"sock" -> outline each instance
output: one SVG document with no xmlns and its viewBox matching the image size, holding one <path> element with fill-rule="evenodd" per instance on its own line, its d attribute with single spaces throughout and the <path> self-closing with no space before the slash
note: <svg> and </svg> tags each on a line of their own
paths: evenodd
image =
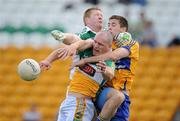
<svg viewBox="0 0 180 121">
<path fill-rule="evenodd" d="M 109 120 L 105 120 L 100 114 L 96 119 L 96 121 L 107 121 Z"/>
<path fill-rule="evenodd" d="M 103 121 L 99 119 L 101 118 L 100 117 L 99 115 L 96 119 L 96 121 Z"/>
</svg>

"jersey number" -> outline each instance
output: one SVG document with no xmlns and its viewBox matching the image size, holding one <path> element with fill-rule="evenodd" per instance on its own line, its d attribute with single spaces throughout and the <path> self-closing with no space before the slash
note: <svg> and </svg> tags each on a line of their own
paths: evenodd
<svg viewBox="0 0 180 121">
<path fill-rule="evenodd" d="M 89 75 L 93 77 L 95 74 L 96 70 L 92 67 L 89 65 L 87 64 L 81 67 L 79 67 L 82 71 Z"/>
</svg>

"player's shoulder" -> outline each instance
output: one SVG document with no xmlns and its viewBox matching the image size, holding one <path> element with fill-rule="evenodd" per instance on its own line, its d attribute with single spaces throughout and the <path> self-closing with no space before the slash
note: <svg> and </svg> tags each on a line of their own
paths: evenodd
<svg viewBox="0 0 180 121">
<path fill-rule="evenodd" d="M 139 44 L 138 41 L 134 40 L 131 40 L 130 42 L 121 46 L 122 47 L 128 47 L 129 49 L 134 48 L 139 48 Z"/>
<path fill-rule="evenodd" d="M 132 45 L 131 46 L 131 47 L 139 49 L 139 42 L 135 40 L 132 41 L 134 41 Z"/>
<path fill-rule="evenodd" d="M 91 33 L 93 31 L 91 29 L 85 26 L 81 32 L 80 31 L 80 35 L 85 35 Z"/>
<path fill-rule="evenodd" d="M 91 38 L 94 38 L 96 34 L 96 33 L 93 32 L 90 28 L 86 27 L 85 27 L 79 35 L 80 38 L 84 40 Z"/>
</svg>

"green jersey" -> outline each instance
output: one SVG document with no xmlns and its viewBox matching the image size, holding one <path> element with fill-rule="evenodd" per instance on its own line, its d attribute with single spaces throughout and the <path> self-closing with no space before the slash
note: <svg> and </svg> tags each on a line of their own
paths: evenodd
<svg viewBox="0 0 180 121">
<path fill-rule="evenodd" d="M 82 40 L 86 40 L 92 38 L 93 40 L 96 34 L 96 32 L 94 32 L 88 27 L 86 25 L 82 32 L 77 34 Z M 89 48 L 83 51 L 78 53 L 73 59 L 73 63 L 75 63 L 79 61 L 81 59 L 86 57 L 90 57 L 94 54 L 92 52 L 92 48 L 93 47 Z M 70 74 L 70 78 L 71 80 L 74 73 L 75 69 L 75 68 L 73 69 L 71 69 Z"/>
<path fill-rule="evenodd" d="M 80 32 L 79 36 L 82 40 L 86 40 L 91 38 L 94 39 L 95 35 L 97 34 L 90 29 L 91 28 L 85 27 L 81 33 Z M 80 52 L 78 53 L 80 57 L 80 59 L 89 57 L 93 56 L 92 48 L 92 47 L 85 50 L 82 52 Z M 105 60 L 106 65 L 113 68 L 114 70 L 115 68 L 114 64 L 111 60 L 107 60 L 106 62 Z"/>
<path fill-rule="evenodd" d="M 91 38 L 94 39 L 94 38 L 96 34 L 96 33 L 91 30 L 90 28 L 86 27 L 85 27 L 81 33 L 80 32 L 79 36 L 82 40 L 86 40 Z M 78 53 L 81 60 L 83 58 L 92 56 L 92 48 L 93 47 L 89 48 L 85 50 L 82 52 L 80 52 Z"/>
<path fill-rule="evenodd" d="M 91 30 L 90 28 L 86 27 L 85 27 L 82 32 L 78 34 L 81 39 L 85 41 L 88 39 L 92 38 L 93 40 L 94 38 L 96 34 L 96 33 Z M 91 48 L 93 47 L 89 48 L 83 51 L 78 53 L 78 56 L 77 54 L 73 61 L 74 63 L 80 60 L 81 59 L 93 56 L 93 48 Z M 113 61 L 109 60 L 108 60 L 104 62 L 106 63 L 106 65 L 110 67 L 114 70 L 115 70 L 115 65 Z M 95 69 L 97 70 L 96 63 L 92 63 L 88 65 L 90 66 L 91 66 Z M 82 70 L 83 73 L 83 69 L 86 68 L 87 64 L 85 67 L 84 65 L 84 68 L 79 69 Z M 84 72 L 84 74 L 90 75 L 92 74 L 88 74 L 87 72 Z M 96 76 L 94 77 L 95 76 L 89 78 L 92 78 L 94 81 L 94 78 L 96 78 Z M 75 72 L 71 73 L 72 74 Z M 94 72 L 93 70 L 92 72 Z"/>
</svg>

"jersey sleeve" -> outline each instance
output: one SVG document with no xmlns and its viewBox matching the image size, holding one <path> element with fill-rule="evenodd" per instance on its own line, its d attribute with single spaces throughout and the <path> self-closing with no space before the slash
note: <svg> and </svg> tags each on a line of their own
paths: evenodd
<svg viewBox="0 0 180 121">
<path fill-rule="evenodd" d="M 128 45 L 125 46 L 120 47 L 123 48 L 127 49 L 130 53 L 132 51 L 130 49 L 132 48 Z"/>
<path fill-rule="evenodd" d="M 124 48 L 128 50 L 130 54 L 131 52 L 132 54 L 132 49 L 134 46 L 135 45 L 138 43 L 134 40 L 131 40 L 130 43 L 126 44 L 120 47 L 123 48 Z"/>
<path fill-rule="evenodd" d="M 94 33 L 90 31 L 87 31 L 89 32 L 79 34 L 79 36 L 82 40 L 86 40 L 90 38 L 94 38 L 95 37 L 95 33 Z"/>
<path fill-rule="evenodd" d="M 78 54 L 80 57 L 80 59 L 88 57 L 91 57 L 93 55 L 92 48 L 93 47 L 89 48 L 81 52 L 78 52 Z M 82 40 L 88 40 L 86 39 L 94 38 L 95 37 L 95 33 L 91 32 L 92 31 L 88 31 L 86 32 L 80 33 L 79 36 Z"/>
</svg>

